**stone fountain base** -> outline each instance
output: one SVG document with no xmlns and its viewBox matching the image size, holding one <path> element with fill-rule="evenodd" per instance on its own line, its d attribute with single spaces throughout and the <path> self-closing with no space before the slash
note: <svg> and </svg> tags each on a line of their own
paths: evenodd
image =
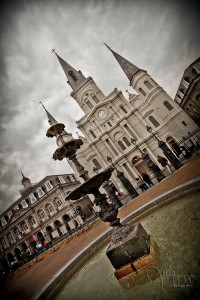
<svg viewBox="0 0 200 300">
<path fill-rule="evenodd" d="M 106 252 L 108 258 L 115 269 L 114 273 L 117 279 L 120 279 L 132 273 L 136 273 L 137 271 L 146 267 L 154 262 L 155 250 L 154 243 L 150 243 L 150 237 L 140 223 L 135 224 L 137 225 L 131 226 L 127 225 L 115 228 L 114 227 L 114 232 L 112 238 L 111 243 Z"/>
</svg>

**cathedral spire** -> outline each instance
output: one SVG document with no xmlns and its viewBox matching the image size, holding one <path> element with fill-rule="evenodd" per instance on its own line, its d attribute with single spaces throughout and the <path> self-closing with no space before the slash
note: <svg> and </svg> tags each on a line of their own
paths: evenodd
<svg viewBox="0 0 200 300">
<path fill-rule="evenodd" d="M 52 49 L 52 52 L 54 52 L 58 59 L 68 80 L 67 82 L 71 87 L 73 91 L 77 89 L 82 82 L 86 79 L 82 73 L 83 72 L 75 70 L 72 66 L 62 59 L 55 51 L 55 49 Z"/>
<path fill-rule="evenodd" d="M 43 102 L 39 102 L 42 106 L 46 112 L 48 119 L 49 124 L 52 125 L 58 124 L 58 123 L 53 117 L 47 110 L 43 104 L 41 103 Z"/>
<path fill-rule="evenodd" d="M 112 53 L 121 67 L 124 72 L 130 81 L 131 81 L 132 77 L 139 71 L 142 69 L 140 69 L 136 66 L 127 60 L 111 49 L 108 45 L 104 43 L 106 46 Z"/>
</svg>

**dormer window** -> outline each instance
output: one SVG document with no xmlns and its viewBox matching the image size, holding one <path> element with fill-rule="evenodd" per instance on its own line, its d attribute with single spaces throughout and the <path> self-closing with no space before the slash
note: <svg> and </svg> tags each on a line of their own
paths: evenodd
<svg viewBox="0 0 200 300">
<path fill-rule="evenodd" d="M 79 79 L 77 77 L 73 71 L 69 71 L 68 74 L 75 82 Z"/>
<path fill-rule="evenodd" d="M 32 192 L 29 196 L 31 203 L 34 203 L 36 200 L 37 202 L 37 200 L 34 194 Z"/>
<path fill-rule="evenodd" d="M 37 190 L 39 197 L 41 197 L 45 194 L 42 188 L 40 186 Z"/>
<path fill-rule="evenodd" d="M 1 220 L 2 226 L 6 225 L 7 223 L 5 219 L 5 218 L 4 216 Z"/>
<path fill-rule="evenodd" d="M 47 191 L 51 190 L 53 187 L 50 181 L 49 180 L 45 182 L 45 184 Z"/>
<path fill-rule="evenodd" d="M 75 181 L 74 176 L 73 175 L 69 175 L 70 179 L 72 182 Z"/>
<path fill-rule="evenodd" d="M 63 177 L 62 176 L 58 176 L 58 178 L 60 182 L 61 183 L 65 183 L 65 181 Z"/>
<path fill-rule="evenodd" d="M 24 198 L 24 201 L 23 199 L 21 203 L 23 208 L 29 207 L 28 206 L 26 200 Z"/>
</svg>

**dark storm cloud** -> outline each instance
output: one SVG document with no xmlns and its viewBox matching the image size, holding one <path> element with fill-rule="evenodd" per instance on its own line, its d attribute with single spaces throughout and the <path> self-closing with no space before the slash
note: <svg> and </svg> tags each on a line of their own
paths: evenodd
<svg viewBox="0 0 200 300">
<path fill-rule="evenodd" d="M 56 148 L 55 139 L 47 139 L 46 134 L 49 125 L 44 111 L 38 103 L 41 99 L 45 106 L 58 122 L 63 122 L 66 126 L 66 130 L 76 136 L 76 121 L 82 117 L 83 113 L 76 102 L 70 96 L 71 89 L 66 82 L 66 78 L 55 55 L 50 52 L 54 47 L 59 55 L 78 70 L 80 69 L 86 77 L 91 76 L 106 95 L 116 87 L 124 92 L 129 87 L 127 79 L 110 52 L 102 43 L 106 42 L 114 50 L 138 66 L 145 69 L 173 98 L 185 68 L 199 56 L 200 43 L 199 38 L 199 11 L 196 4 L 190 1 L 150 1 L 144 0 L 114 1 L 42 1 L 6 1 L 1 7 L 1 13 L 0 24 L 1 28 L 0 63 L 1 72 L 0 77 L 1 103 L 0 116 L 1 148 L 0 161 L 1 189 L 0 198 L 0 210 L 3 211 L 19 197 L 19 191 L 22 187 L 20 169 L 35 183 L 47 175 L 72 172 L 66 161 L 52 161 L 52 155 Z"/>
</svg>

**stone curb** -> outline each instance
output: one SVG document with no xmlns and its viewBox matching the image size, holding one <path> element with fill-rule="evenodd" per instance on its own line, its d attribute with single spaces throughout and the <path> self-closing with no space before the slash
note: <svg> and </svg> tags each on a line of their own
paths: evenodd
<svg viewBox="0 0 200 300">
<path fill-rule="evenodd" d="M 48 282 L 44 285 L 32 299 L 33 300 L 45 300 L 51 297 L 53 291 L 55 291 L 60 285 L 62 281 L 70 272 L 79 263 L 98 246 L 103 242 L 110 236 L 112 232 L 112 228 L 109 228 L 88 245 L 74 257 L 61 268 L 55 275 L 50 278 Z M 124 224 L 131 221 L 145 213 L 149 213 L 149 210 L 155 208 L 161 204 L 167 204 L 167 202 L 175 200 L 175 198 L 179 197 L 193 190 L 200 190 L 200 176 L 197 177 L 182 184 L 181 184 L 174 188 L 153 199 L 149 202 L 143 205 L 139 208 L 122 219 L 121 223 Z"/>
</svg>

